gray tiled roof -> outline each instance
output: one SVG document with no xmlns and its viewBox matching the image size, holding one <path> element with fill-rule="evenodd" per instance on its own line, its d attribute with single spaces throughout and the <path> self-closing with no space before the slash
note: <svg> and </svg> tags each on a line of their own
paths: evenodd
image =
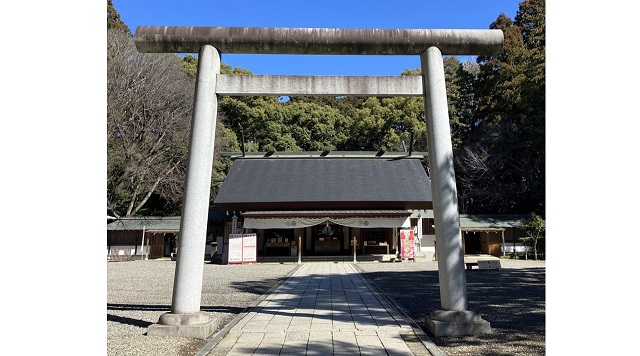
<svg viewBox="0 0 640 356">
<path fill-rule="evenodd" d="M 144 230 L 151 232 L 179 232 L 181 217 L 177 217 L 124 217 L 107 224 L 107 230 L 115 230 L 119 231 L 134 230 L 138 230 L 142 231 L 144 226 Z"/>
<path fill-rule="evenodd" d="M 487 215 L 480 214 L 476 215 L 460 214 L 460 222 L 461 228 L 468 230 L 487 228 L 504 228 L 517 227 L 518 224 L 518 220 L 528 218 L 527 215 Z"/>
<path fill-rule="evenodd" d="M 239 158 L 235 160 L 214 202 L 216 209 L 241 211 L 254 210 L 355 210 L 424 209 L 431 208 L 432 204 L 430 181 L 419 159 L 414 158 L 394 159 L 380 157 L 366 158 L 265 158 L 255 159 Z"/>
</svg>

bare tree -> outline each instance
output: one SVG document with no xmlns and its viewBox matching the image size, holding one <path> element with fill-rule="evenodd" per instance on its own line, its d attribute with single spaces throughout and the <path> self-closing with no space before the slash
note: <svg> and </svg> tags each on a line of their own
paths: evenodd
<svg viewBox="0 0 640 356">
<path fill-rule="evenodd" d="M 470 141 L 473 143 L 463 145 L 454 155 L 456 167 L 456 177 L 461 213 L 523 213 L 527 210 L 534 211 L 537 206 L 528 204 L 532 201 L 537 202 L 541 199 L 531 197 L 537 194 L 544 194 L 544 187 L 538 188 L 538 171 L 530 165 L 530 160 L 525 159 L 529 150 L 530 142 L 521 139 L 509 123 L 501 122 L 489 126 L 481 131 L 477 132 L 479 139 Z"/>
<path fill-rule="evenodd" d="M 167 204 L 173 205 L 175 212 L 179 211 L 182 197 L 190 128 L 190 118 L 193 102 L 194 83 L 183 70 L 180 57 L 173 54 L 142 54 L 137 52 L 129 35 L 120 31 L 108 30 L 107 47 L 107 80 L 108 188 L 108 200 L 111 206 L 123 216 L 137 215 L 154 195 Z"/>
<path fill-rule="evenodd" d="M 468 210 L 469 206 L 479 205 L 481 200 L 485 201 L 487 204 L 491 204 L 495 195 L 491 190 L 497 184 L 497 180 L 489 165 L 489 155 L 485 147 L 477 146 L 473 149 L 469 147 L 465 146 L 456 158 L 458 171 L 456 172 L 457 186 L 461 211 L 465 214 Z"/>
</svg>

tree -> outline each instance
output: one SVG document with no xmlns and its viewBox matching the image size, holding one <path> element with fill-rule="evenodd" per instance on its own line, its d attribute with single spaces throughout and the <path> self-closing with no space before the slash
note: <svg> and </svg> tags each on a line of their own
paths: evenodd
<svg viewBox="0 0 640 356">
<path fill-rule="evenodd" d="M 475 105 L 473 87 L 473 83 L 479 70 L 478 66 L 468 61 L 464 65 L 455 57 L 449 56 L 444 59 L 445 78 L 452 139 L 452 145 L 454 149 L 460 147 L 467 136 L 473 120 L 472 118 Z"/>
<path fill-rule="evenodd" d="M 506 213 L 543 212 L 545 205 L 545 127 L 544 0 L 528 0 L 521 3 L 515 22 L 501 13 L 489 28 L 502 30 L 505 38 L 502 52 L 495 56 L 479 56 L 477 61 L 480 69 L 476 79 L 473 83 L 475 108 L 464 143 L 454 153 L 460 205 L 465 213 Z"/>
<path fill-rule="evenodd" d="M 351 145 L 365 151 L 378 150 L 384 147 L 389 150 L 398 143 L 397 137 L 393 138 L 391 125 L 393 121 L 390 110 L 382 104 L 381 98 L 370 97 L 357 108 L 353 117 L 353 123 L 351 129 Z"/>
<path fill-rule="evenodd" d="M 190 54 L 185 54 L 185 55 L 182 60 L 183 68 L 186 73 L 191 79 L 195 79 L 197 72 L 197 65 L 198 61 L 197 57 L 194 56 Z"/>
<path fill-rule="evenodd" d="M 220 109 L 224 114 L 227 119 L 228 127 L 236 132 L 243 128 L 245 140 L 254 142 L 255 151 L 263 150 L 264 151 L 274 148 L 278 151 L 299 151 L 300 149 L 291 135 L 290 128 L 286 126 L 286 114 L 283 103 L 280 103 L 276 97 L 262 96 L 246 96 L 244 97 L 224 97 L 219 101 Z"/>
<path fill-rule="evenodd" d="M 122 31 L 110 29 L 107 35 L 107 121 L 108 163 L 107 170 L 108 200 L 112 208 L 124 217 L 140 213 L 175 212 L 180 211 L 185 171 L 194 85 L 183 70 L 179 56 L 171 54 L 142 54 L 137 52 L 129 36 Z M 144 208 L 152 200 L 155 207 Z"/>
<path fill-rule="evenodd" d="M 272 149 L 279 151 L 303 151 L 322 150 L 327 147 L 334 149 L 344 148 L 344 143 L 347 139 L 350 126 L 350 121 L 337 109 L 323 103 L 323 101 L 313 100 L 305 101 L 298 96 L 282 103 L 277 97 L 269 96 L 244 96 L 240 97 L 223 97 L 220 103 L 220 109 L 228 119 L 228 126 L 238 132 L 242 126 L 245 141 L 253 142 L 255 151 L 266 151 Z M 234 74 L 251 75 L 244 70 L 237 68 L 227 70 Z"/>
<path fill-rule="evenodd" d="M 122 32 L 129 35 L 131 34 L 131 32 L 127 25 L 121 20 L 120 15 L 117 11 L 113 5 L 113 0 L 107 0 L 107 29 L 114 29 Z"/>
<path fill-rule="evenodd" d="M 522 104 L 525 117 L 522 124 L 531 132 L 532 146 L 536 148 L 540 167 L 544 169 L 545 121 L 545 81 L 545 2 L 541 0 L 528 0 L 521 3 L 520 8 L 515 17 L 515 23 L 521 31 L 523 43 L 528 52 L 527 62 L 524 68 L 526 78 L 522 89 Z"/>
<path fill-rule="evenodd" d="M 285 124 L 289 129 L 291 136 L 295 141 L 296 146 L 302 151 L 321 151 L 326 148 L 335 149 L 343 146 L 347 138 L 348 122 L 339 110 L 331 107 L 310 102 L 294 101 L 295 102 L 284 103 L 285 115 Z"/>
<path fill-rule="evenodd" d="M 226 120 L 224 113 L 218 110 L 216 129 L 213 164 L 210 201 L 213 202 L 219 190 L 226 175 L 231 167 L 232 163 L 231 159 L 227 157 L 222 157 L 221 152 L 236 152 L 240 151 L 239 141 L 236 133 L 225 124 Z"/>
<path fill-rule="evenodd" d="M 468 131 L 470 124 L 474 106 L 472 85 L 475 78 L 474 72 L 478 70 L 477 65 L 468 62 L 463 65 L 456 57 L 448 56 L 443 59 L 447 96 L 452 145 L 455 149 L 461 145 Z M 400 110 L 395 112 L 401 123 L 395 123 L 391 125 L 397 129 L 408 128 L 412 129 L 414 133 L 414 139 L 413 146 L 414 150 L 427 151 L 428 147 L 426 139 L 426 124 L 424 118 L 424 99 L 420 97 L 394 97 L 382 99 L 384 103 Z M 423 75 L 420 68 L 404 70 L 401 74 L 402 76 L 413 75 Z M 410 130 L 397 130 L 403 141 L 409 142 Z"/>
<path fill-rule="evenodd" d="M 531 213 L 531 217 L 528 219 L 522 219 L 518 221 L 518 227 L 522 228 L 526 232 L 528 236 L 519 239 L 528 246 L 532 246 L 534 251 L 534 259 L 538 261 L 538 245 L 539 241 L 545 237 L 545 232 L 546 226 L 545 222 L 541 217 L 534 213 Z"/>
</svg>

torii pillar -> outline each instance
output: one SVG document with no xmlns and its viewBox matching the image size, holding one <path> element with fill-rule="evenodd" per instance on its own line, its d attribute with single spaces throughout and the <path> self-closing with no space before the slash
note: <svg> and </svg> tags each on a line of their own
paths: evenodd
<svg viewBox="0 0 640 356">
<path fill-rule="evenodd" d="M 200 312 L 206 237 L 216 125 L 217 111 L 216 78 L 220 71 L 220 55 L 214 47 L 206 45 L 200 49 L 198 64 L 187 168 L 187 173 L 178 245 L 171 312 L 162 314 L 157 324 L 150 325 L 147 334 L 151 336 L 175 336 L 205 339 L 213 333 L 217 326 L 217 321 L 208 314 Z"/>
<path fill-rule="evenodd" d="M 423 76 L 425 117 L 426 121 L 431 186 L 432 192 L 437 255 L 441 305 L 442 309 L 434 311 L 427 319 L 427 327 L 434 336 L 455 336 L 491 333 L 490 323 L 471 311 L 467 310 L 468 303 L 466 277 L 460 227 L 455 176 L 446 91 L 444 65 L 441 51 L 435 46 L 426 49 L 421 55 L 421 67 Z"/>
<path fill-rule="evenodd" d="M 148 335 L 159 335 L 207 338 L 215 328 L 215 321 L 200 311 L 204 251 L 217 107 L 217 95 L 295 95 L 424 96 L 428 141 L 428 148 L 437 248 L 441 309 L 432 312 L 427 322 L 427 328 L 434 336 L 457 336 L 491 332 L 490 324 L 474 312 L 467 310 L 468 299 L 460 229 L 445 81 L 443 55 L 494 55 L 501 51 L 504 39 L 502 30 L 456 30 L 257 28 L 143 26 L 136 29 L 135 42 L 138 52 L 159 53 L 200 53 L 184 203 L 171 313 L 164 313 L 157 323 L 149 327 Z M 219 51 L 225 53 L 387 55 L 420 55 L 423 77 L 341 77 L 229 76 L 219 75 Z"/>
</svg>

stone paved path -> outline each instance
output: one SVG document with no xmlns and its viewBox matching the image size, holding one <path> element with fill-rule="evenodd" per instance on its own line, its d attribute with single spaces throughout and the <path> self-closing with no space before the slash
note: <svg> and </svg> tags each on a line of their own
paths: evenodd
<svg viewBox="0 0 640 356">
<path fill-rule="evenodd" d="M 291 277 L 265 298 L 232 327 L 225 336 L 207 349 L 207 344 L 202 355 L 352 355 L 442 355 L 427 337 L 414 329 L 408 321 L 382 297 L 373 288 L 350 263 L 313 263 L 302 265 Z"/>
</svg>

